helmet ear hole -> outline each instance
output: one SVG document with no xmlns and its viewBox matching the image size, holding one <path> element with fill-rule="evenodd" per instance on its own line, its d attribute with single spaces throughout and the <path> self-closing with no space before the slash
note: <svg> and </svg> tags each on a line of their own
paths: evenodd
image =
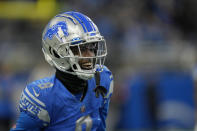
<svg viewBox="0 0 197 131">
<path fill-rule="evenodd" d="M 60 58 L 60 57 L 54 49 L 53 52 L 53 53 L 56 58 Z"/>
<path fill-rule="evenodd" d="M 61 58 L 60 57 L 55 50 L 50 47 L 52 46 L 49 46 L 49 50 L 50 54 L 57 58 Z"/>
<path fill-rule="evenodd" d="M 76 71 L 77 69 L 77 67 L 75 63 L 73 66 L 73 67 Z"/>
<path fill-rule="evenodd" d="M 51 46 L 49 46 L 49 51 L 51 55 L 53 55 L 51 50 L 52 50 Z"/>
</svg>

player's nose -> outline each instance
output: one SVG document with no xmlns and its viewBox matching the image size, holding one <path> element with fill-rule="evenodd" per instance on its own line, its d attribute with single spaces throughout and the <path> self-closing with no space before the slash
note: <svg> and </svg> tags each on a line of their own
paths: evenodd
<svg viewBox="0 0 197 131">
<path fill-rule="evenodd" d="M 92 51 L 88 49 L 84 52 L 82 52 L 82 55 L 85 57 L 91 57 L 95 56 L 95 53 Z"/>
</svg>

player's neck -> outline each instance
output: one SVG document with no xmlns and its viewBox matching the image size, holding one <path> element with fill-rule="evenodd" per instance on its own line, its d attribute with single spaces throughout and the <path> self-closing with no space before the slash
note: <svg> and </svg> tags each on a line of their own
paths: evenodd
<svg viewBox="0 0 197 131">
<path fill-rule="evenodd" d="M 85 87 L 86 89 L 87 87 L 87 81 L 81 79 L 74 75 L 59 71 L 60 70 L 56 70 L 56 76 L 58 80 L 60 80 L 61 83 L 73 94 L 78 94 L 83 92 Z"/>
</svg>

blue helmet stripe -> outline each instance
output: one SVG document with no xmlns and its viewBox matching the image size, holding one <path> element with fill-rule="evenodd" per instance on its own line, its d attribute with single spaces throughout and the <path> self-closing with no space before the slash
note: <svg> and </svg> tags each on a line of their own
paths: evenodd
<svg viewBox="0 0 197 131">
<path fill-rule="evenodd" d="M 80 13 L 76 12 L 68 12 L 65 14 L 68 14 L 74 17 L 82 26 L 84 30 L 84 32 L 87 32 L 96 31 L 95 27 L 93 26 L 92 21 L 91 21 L 84 15 Z"/>
<path fill-rule="evenodd" d="M 85 33 L 87 32 L 86 27 L 84 25 L 83 21 L 81 21 L 74 13 L 76 12 L 66 12 L 66 14 L 70 15 L 76 19 L 81 25 Z"/>
<path fill-rule="evenodd" d="M 94 31 L 96 31 L 96 30 L 92 22 L 90 21 L 91 26 L 92 26 Z"/>
<path fill-rule="evenodd" d="M 90 32 L 94 30 L 92 27 L 90 19 L 89 21 L 88 18 L 82 14 L 77 12 L 75 12 L 75 15 L 82 20 L 85 25 L 87 30 L 89 31 L 87 32 Z"/>
</svg>

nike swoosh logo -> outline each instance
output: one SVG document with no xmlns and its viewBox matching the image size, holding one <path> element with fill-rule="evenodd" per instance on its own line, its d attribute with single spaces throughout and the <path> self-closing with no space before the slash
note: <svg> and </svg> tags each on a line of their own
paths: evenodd
<svg viewBox="0 0 197 131">
<path fill-rule="evenodd" d="M 33 91 L 36 97 L 37 97 L 41 94 L 39 93 L 37 93 L 34 89 L 33 87 Z"/>
</svg>

